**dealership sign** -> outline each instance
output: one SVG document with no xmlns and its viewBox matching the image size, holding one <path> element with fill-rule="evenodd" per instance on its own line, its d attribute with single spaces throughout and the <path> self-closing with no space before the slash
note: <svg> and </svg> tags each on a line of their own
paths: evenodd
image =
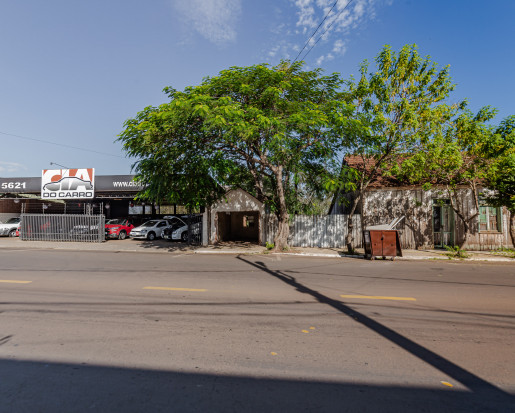
<svg viewBox="0 0 515 413">
<path fill-rule="evenodd" d="M 47 170 L 42 170 L 41 191 L 41 198 L 46 199 L 94 199 L 94 168 L 88 168 L 86 169 L 69 169 Z"/>
</svg>

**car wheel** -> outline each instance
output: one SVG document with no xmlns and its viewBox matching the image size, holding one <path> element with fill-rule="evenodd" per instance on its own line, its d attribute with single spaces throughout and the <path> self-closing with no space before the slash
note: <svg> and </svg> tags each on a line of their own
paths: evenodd
<svg viewBox="0 0 515 413">
<path fill-rule="evenodd" d="M 156 238 L 156 236 L 154 232 L 150 232 L 147 236 L 147 239 L 151 241 L 155 240 Z"/>
<path fill-rule="evenodd" d="M 15 229 L 11 229 L 13 230 L 9 231 L 8 236 L 11 237 L 16 237 L 16 231 Z"/>
<path fill-rule="evenodd" d="M 186 242 L 188 241 L 188 233 L 189 232 L 185 231 L 181 234 L 181 241 Z"/>
<path fill-rule="evenodd" d="M 127 235 L 126 231 L 122 230 L 123 231 L 120 231 L 118 238 L 120 240 L 124 240 L 127 236 Z"/>
</svg>

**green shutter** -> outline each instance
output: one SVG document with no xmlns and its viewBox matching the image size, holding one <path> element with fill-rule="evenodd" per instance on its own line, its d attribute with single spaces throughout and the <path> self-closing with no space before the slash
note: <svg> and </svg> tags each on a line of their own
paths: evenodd
<svg viewBox="0 0 515 413">
<path fill-rule="evenodd" d="M 487 207 L 483 206 L 480 206 L 479 213 L 480 211 L 479 220 L 479 231 L 485 231 L 488 229 L 487 214 Z"/>
</svg>

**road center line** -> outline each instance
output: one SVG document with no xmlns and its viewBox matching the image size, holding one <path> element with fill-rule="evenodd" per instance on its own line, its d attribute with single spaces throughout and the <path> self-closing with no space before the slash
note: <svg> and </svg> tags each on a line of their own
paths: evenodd
<svg viewBox="0 0 515 413">
<path fill-rule="evenodd" d="M 206 289 L 202 289 L 182 288 L 162 287 L 154 287 L 148 286 L 150 287 L 144 287 L 143 289 L 155 290 L 159 290 L 178 291 L 199 292 L 204 292 L 208 290 Z"/>
<path fill-rule="evenodd" d="M 352 295 L 340 295 L 340 297 L 345 298 L 351 298 L 366 299 L 387 300 L 391 300 L 412 301 L 416 301 L 416 299 L 415 298 L 407 297 L 398 297 L 378 296 L 372 296 Z"/>
<path fill-rule="evenodd" d="M 28 281 L 14 280 L 0 280 L 0 283 L 10 283 L 21 284 L 25 284 L 32 283 L 32 281 Z"/>
</svg>

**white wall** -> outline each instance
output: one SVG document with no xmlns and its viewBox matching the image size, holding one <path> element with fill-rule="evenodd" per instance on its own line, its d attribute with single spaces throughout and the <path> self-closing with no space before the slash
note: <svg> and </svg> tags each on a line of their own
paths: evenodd
<svg viewBox="0 0 515 413">
<path fill-rule="evenodd" d="M 265 211 L 264 204 L 254 197 L 242 189 L 236 189 L 227 192 L 225 198 L 213 205 L 210 209 L 210 220 L 209 243 L 215 243 L 219 241 L 219 237 L 217 232 L 218 228 L 218 212 L 235 212 L 256 211 L 260 213 L 259 226 L 260 237 L 259 242 L 262 243 L 262 237 L 263 219 Z"/>
</svg>

